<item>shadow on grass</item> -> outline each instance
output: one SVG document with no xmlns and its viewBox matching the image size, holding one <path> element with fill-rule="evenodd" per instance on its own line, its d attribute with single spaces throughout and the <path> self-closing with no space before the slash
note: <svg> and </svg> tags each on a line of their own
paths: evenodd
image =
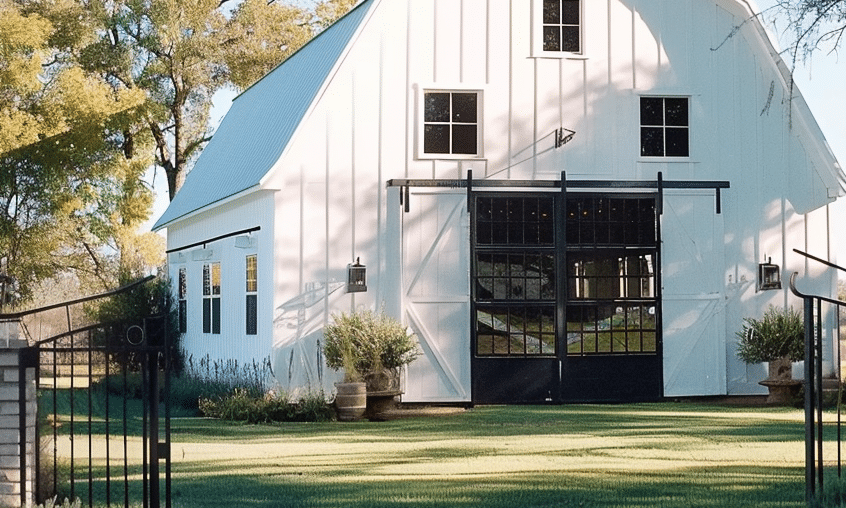
<svg viewBox="0 0 846 508">
<path fill-rule="evenodd" d="M 791 409 L 714 407 L 701 404 L 641 404 L 612 406 L 482 406 L 456 416 L 373 423 L 291 423 L 271 425 L 251 425 L 196 418 L 173 419 L 173 507 L 226 506 L 251 507 L 427 507 L 431 506 L 526 507 L 804 507 L 804 476 L 802 464 L 803 423 L 800 412 Z"/>
<path fill-rule="evenodd" d="M 176 479 L 173 484 L 173 506 L 177 508 L 196 506 L 233 506 L 257 508 L 308 507 L 431 507 L 437 506 L 506 508 L 525 507 L 758 507 L 804 507 L 802 471 L 764 468 L 744 469 L 693 468 L 678 471 L 659 473 L 639 473 L 622 475 L 605 472 L 586 472 L 563 475 L 548 474 L 506 475 L 499 477 L 472 476 L 433 480 L 422 479 L 397 481 L 374 479 L 343 481 L 299 475 L 262 477 L 215 476 L 212 494 L 208 480 Z"/>
</svg>

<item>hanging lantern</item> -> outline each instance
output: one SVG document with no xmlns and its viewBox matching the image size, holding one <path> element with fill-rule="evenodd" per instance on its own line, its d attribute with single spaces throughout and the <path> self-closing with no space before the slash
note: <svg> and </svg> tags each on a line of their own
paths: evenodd
<svg viewBox="0 0 846 508">
<path fill-rule="evenodd" d="M 758 277 L 758 290 L 766 290 L 781 289 L 781 273 L 779 265 L 772 264 L 771 259 L 769 257 L 768 262 L 759 264 Z"/>
<path fill-rule="evenodd" d="M 361 258 L 357 258 L 355 264 L 348 264 L 348 275 L 347 292 L 364 292 L 367 290 L 366 283 L 366 266 L 359 263 Z"/>
</svg>

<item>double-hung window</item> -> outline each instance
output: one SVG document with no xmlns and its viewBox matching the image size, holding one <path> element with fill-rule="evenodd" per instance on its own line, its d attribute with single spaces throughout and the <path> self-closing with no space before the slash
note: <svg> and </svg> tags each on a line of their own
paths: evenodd
<svg viewBox="0 0 846 508">
<path fill-rule="evenodd" d="M 477 90 L 423 90 L 421 120 L 420 158 L 432 159 L 438 158 L 451 159 L 472 158 L 482 156 L 481 99 L 481 92 Z"/>
<path fill-rule="evenodd" d="M 689 144 L 689 102 L 687 97 L 641 97 L 640 102 L 641 150 L 640 155 L 646 157 L 689 157 L 690 153 Z"/>
<path fill-rule="evenodd" d="M 221 334 L 221 268 L 219 262 L 208 263 L 203 265 L 203 333 Z"/>
<path fill-rule="evenodd" d="M 544 56 L 559 57 L 583 53 L 583 39 L 582 35 L 583 19 L 581 0 L 534 0 L 533 25 L 534 48 L 533 52 L 535 56 Z"/>
<path fill-rule="evenodd" d="M 257 335 L 257 255 L 253 254 L 246 257 L 246 335 Z"/>
</svg>

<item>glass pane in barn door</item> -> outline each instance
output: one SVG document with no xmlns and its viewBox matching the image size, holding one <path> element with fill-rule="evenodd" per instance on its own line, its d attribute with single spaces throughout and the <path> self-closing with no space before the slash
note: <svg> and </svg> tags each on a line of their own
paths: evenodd
<svg viewBox="0 0 846 508">
<path fill-rule="evenodd" d="M 472 198 L 474 225 L 472 234 L 473 254 L 473 364 L 473 401 L 483 403 L 545 402 L 557 397 L 559 378 L 559 362 L 557 358 L 556 321 L 555 202 L 554 195 L 479 194 Z"/>
<path fill-rule="evenodd" d="M 658 399 L 661 394 L 661 357 L 658 348 L 658 315 L 660 307 L 657 286 L 658 235 L 655 196 L 586 194 L 568 193 L 563 221 L 566 228 L 566 243 L 559 248 L 565 267 L 566 288 L 559 292 L 560 303 L 565 306 L 564 321 L 561 332 L 566 345 L 562 355 L 561 399 L 565 401 L 629 401 Z"/>
</svg>

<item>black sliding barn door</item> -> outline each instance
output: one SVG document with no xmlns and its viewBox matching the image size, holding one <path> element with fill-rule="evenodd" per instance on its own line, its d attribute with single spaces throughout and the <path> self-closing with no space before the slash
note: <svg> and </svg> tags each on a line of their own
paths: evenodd
<svg viewBox="0 0 846 508">
<path fill-rule="evenodd" d="M 472 371 L 472 399 L 478 403 L 542 403 L 547 402 L 652 400 L 661 397 L 662 379 L 658 269 L 658 230 L 654 196 L 629 194 L 547 193 L 478 193 L 471 193 L 472 225 L 471 229 Z"/>
</svg>

